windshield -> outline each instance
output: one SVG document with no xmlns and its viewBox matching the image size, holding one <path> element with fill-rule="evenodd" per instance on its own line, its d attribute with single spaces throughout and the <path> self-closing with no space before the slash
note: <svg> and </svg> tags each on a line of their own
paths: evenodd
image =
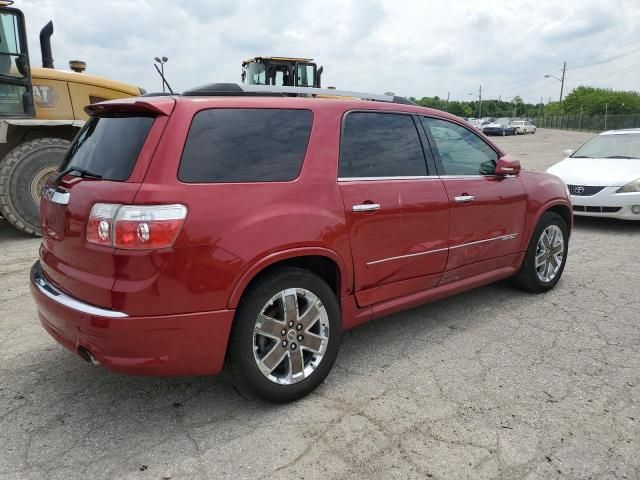
<svg viewBox="0 0 640 480">
<path fill-rule="evenodd" d="M 628 134 L 616 134 L 598 135 L 577 149 L 571 156 L 573 158 L 629 158 L 640 159 L 640 133 L 630 133 Z"/>
<path fill-rule="evenodd" d="M 247 64 L 246 71 L 246 83 L 249 85 L 266 85 L 266 69 L 264 64 L 255 62 Z"/>
<path fill-rule="evenodd" d="M 154 121 L 154 117 L 148 116 L 131 116 L 129 117 L 94 117 L 87 122 L 72 144 L 62 165 L 60 171 L 75 167 L 82 169 L 105 180 L 124 181 L 130 176 L 146 138 Z"/>
</svg>

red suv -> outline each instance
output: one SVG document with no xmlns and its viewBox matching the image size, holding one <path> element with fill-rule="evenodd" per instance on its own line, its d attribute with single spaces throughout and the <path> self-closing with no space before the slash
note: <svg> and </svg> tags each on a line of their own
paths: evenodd
<svg viewBox="0 0 640 480">
<path fill-rule="evenodd" d="M 226 358 L 236 384 L 244 391 L 271 401 L 291 401 L 313 390 L 330 372 L 339 348 L 341 332 L 373 319 L 509 277 L 525 290 L 543 292 L 556 286 L 565 265 L 572 220 L 570 198 L 562 181 L 548 174 L 524 171 L 497 146 L 460 119 L 446 113 L 400 102 L 397 98 L 369 96 L 375 100 L 297 97 L 236 89 L 232 92 L 213 86 L 170 97 L 141 97 L 87 106 L 92 117 L 75 139 L 57 177 L 43 190 L 41 259 L 31 269 L 31 286 L 42 325 L 58 342 L 84 359 L 117 372 L 139 375 L 199 375 L 220 373 Z"/>
</svg>

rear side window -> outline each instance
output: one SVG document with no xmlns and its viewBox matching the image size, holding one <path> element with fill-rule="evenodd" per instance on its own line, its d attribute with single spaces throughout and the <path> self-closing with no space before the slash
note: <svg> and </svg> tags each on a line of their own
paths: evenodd
<svg viewBox="0 0 640 480">
<path fill-rule="evenodd" d="M 351 112 L 345 118 L 342 134 L 340 153 L 339 176 L 343 178 L 354 177 L 378 177 L 423 176 L 427 175 L 427 169 L 424 155 L 417 130 L 411 115 L 365 112 Z"/>
<path fill-rule="evenodd" d="M 130 116 L 128 117 L 93 117 L 85 125 L 72 144 L 61 167 L 61 171 L 70 167 L 82 168 L 94 174 L 100 175 L 104 180 L 125 181 L 130 175 L 153 123 L 155 117 L 147 116 Z"/>
<path fill-rule="evenodd" d="M 208 109 L 196 114 L 191 125 L 182 156 L 178 176 L 181 181 L 190 183 L 291 181 L 298 176 L 307 149 L 313 116 L 311 111 L 305 110 L 277 109 Z"/>
</svg>

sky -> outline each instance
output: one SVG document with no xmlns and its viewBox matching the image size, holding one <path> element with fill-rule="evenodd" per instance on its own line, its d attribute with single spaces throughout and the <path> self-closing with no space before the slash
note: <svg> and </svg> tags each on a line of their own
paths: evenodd
<svg viewBox="0 0 640 480">
<path fill-rule="evenodd" d="M 148 91 L 161 91 L 161 82 L 153 66 L 153 57 L 168 56 L 165 72 L 170 84 L 177 91 L 212 82 L 240 82 L 241 60 L 260 55 L 311 57 L 324 68 L 323 85 L 341 89 L 379 93 L 391 91 L 404 96 L 437 96 L 459 100 L 477 99 L 480 84 L 485 98 L 511 100 L 517 95 L 532 103 L 559 99 L 560 82 L 544 75 L 561 76 L 563 61 L 567 62 L 565 94 L 580 85 L 640 91 L 640 0 L 437 0 L 288 0 L 17 0 L 15 5 L 25 12 L 32 65 L 41 66 L 38 31 L 49 19 L 54 22 L 53 55 L 57 68 L 68 69 L 68 60 L 77 59 L 88 62 L 87 72 L 142 86 Z"/>
</svg>

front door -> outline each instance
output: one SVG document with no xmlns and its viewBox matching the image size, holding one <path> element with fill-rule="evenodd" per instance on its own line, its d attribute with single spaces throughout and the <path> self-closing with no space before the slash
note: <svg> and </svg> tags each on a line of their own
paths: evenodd
<svg viewBox="0 0 640 480">
<path fill-rule="evenodd" d="M 478 135 L 469 129 L 450 121 L 426 117 L 420 118 L 436 148 L 434 153 L 447 194 L 450 207 L 449 254 L 446 271 L 441 283 L 447 283 L 513 264 L 521 243 L 526 213 L 526 193 L 520 179 L 514 176 L 493 175 L 499 154 Z"/>
<path fill-rule="evenodd" d="M 339 183 L 343 199 L 354 264 L 356 300 L 360 306 L 366 306 L 433 287 L 437 284 L 446 265 L 449 217 L 448 198 L 442 182 L 437 176 L 429 176 L 422 143 L 413 115 L 375 112 L 349 112 L 343 123 L 339 172 Z"/>
</svg>

